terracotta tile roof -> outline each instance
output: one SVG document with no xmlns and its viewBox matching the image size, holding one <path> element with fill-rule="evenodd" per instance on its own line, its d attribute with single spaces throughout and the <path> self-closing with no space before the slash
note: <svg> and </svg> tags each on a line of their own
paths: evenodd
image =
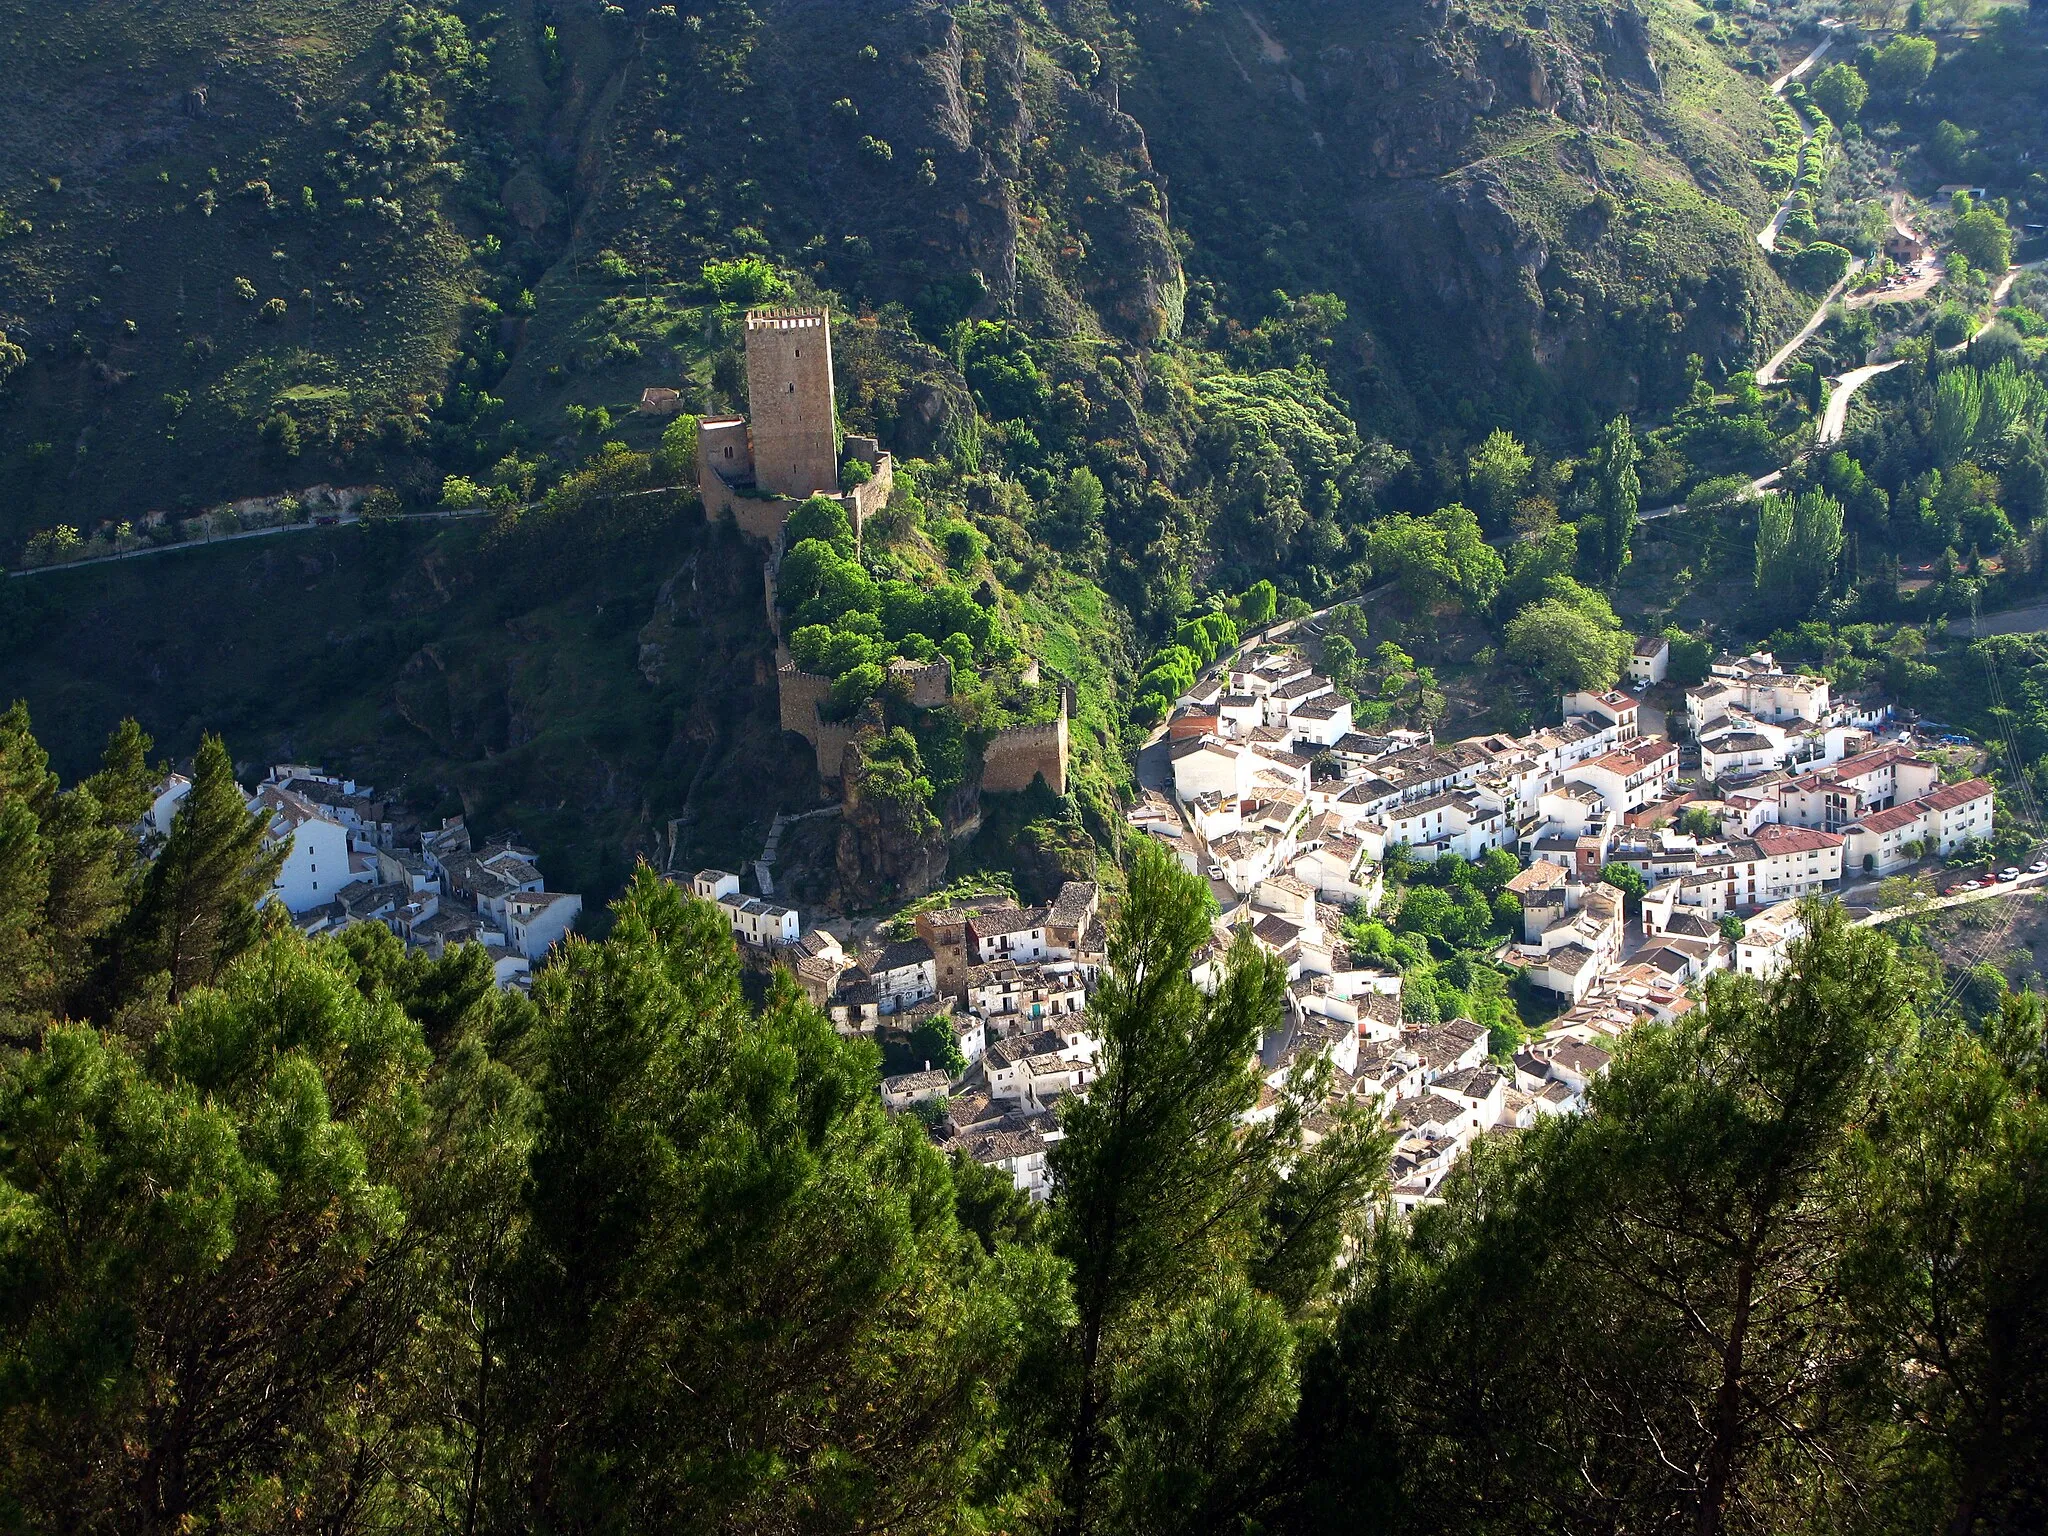
<svg viewBox="0 0 2048 1536">
<path fill-rule="evenodd" d="M 1952 810 L 1993 794 L 1993 787 L 1987 779 L 1975 778 L 1963 782 L 1943 786 L 1930 792 L 1918 803 L 1938 810 Z"/>
<path fill-rule="evenodd" d="M 1844 840 L 1840 835 L 1811 828 L 1767 822 L 1752 834 L 1752 839 L 1767 857 L 1840 848 Z"/>
</svg>

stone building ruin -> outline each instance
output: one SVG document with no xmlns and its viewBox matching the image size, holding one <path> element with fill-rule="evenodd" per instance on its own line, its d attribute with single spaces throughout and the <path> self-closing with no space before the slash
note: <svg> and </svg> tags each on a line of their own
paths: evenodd
<svg viewBox="0 0 2048 1536">
<path fill-rule="evenodd" d="M 700 492 L 707 517 L 729 515 L 742 532 L 771 543 L 777 542 L 790 511 L 809 496 L 823 495 L 843 505 L 857 539 L 866 519 L 886 504 L 893 485 L 893 460 L 874 438 L 849 435 L 841 441 L 836 418 L 829 312 L 823 308 L 772 307 L 750 310 L 744 318 L 749 415 L 704 418 L 697 427 Z M 853 460 L 868 466 L 868 480 L 842 491 L 842 466 Z"/>
</svg>

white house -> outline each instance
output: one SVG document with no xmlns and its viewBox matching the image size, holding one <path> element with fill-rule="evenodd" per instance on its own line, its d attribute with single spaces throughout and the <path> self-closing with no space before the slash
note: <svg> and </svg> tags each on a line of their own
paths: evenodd
<svg viewBox="0 0 2048 1536">
<path fill-rule="evenodd" d="M 1932 790 L 1920 798 L 1862 816 L 1843 829 L 1845 867 L 1877 875 L 1887 874 L 1926 854 L 1948 855 L 1965 843 L 1987 839 L 1993 826 L 1994 802 L 1993 789 L 1987 780 L 1976 779 Z"/>
<path fill-rule="evenodd" d="M 185 775 L 173 772 L 156 789 L 149 809 L 144 815 L 145 829 L 159 836 L 168 836 L 177 810 L 184 802 L 192 787 L 190 779 Z"/>
<path fill-rule="evenodd" d="M 1046 909 L 1042 907 L 1022 909 L 1006 906 L 971 914 L 968 920 L 973 946 L 973 963 L 986 964 L 1005 960 L 1020 964 L 1044 960 L 1050 952 Z"/>
<path fill-rule="evenodd" d="M 1839 834 L 1775 823 L 1759 827 L 1751 839 L 1762 855 L 1759 883 L 1759 899 L 1770 904 L 1814 894 L 1841 881 L 1845 839 Z"/>
<path fill-rule="evenodd" d="M 530 962 L 543 958 L 552 946 L 566 937 L 582 909 L 582 898 L 577 893 L 523 892 L 506 898 L 504 905 L 504 923 L 509 946 Z"/>
<path fill-rule="evenodd" d="M 930 945 L 921 938 L 890 943 L 866 965 L 880 1013 L 890 1014 L 936 996 L 937 986 L 936 960 Z"/>
<path fill-rule="evenodd" d="M 1636 639 L 1628 664 L 1628 676 L 1631 681 L 1643 686 L 1650 686 L 1665 680 L 1668 675 L 1670 646 L 1667 638 L 1660 634 Z"/>
<path fill-rule="evenodd" d="M 738 874 L 716 869 L 705 869 L 697 872 L 692 879 L 693 894 L 703 899 L 716 902 L 724 897 L 738 894 L 740 887 Z"/>
<path fill-rule="evenodd" d="M 1775 976 L 1789 962 L 1791 945 L 1804 936 L 1804 927 L 1793 902 L 1781 902 L 1759 912 L 1747 920 L 1743 937 L 1736 943 L 1736 968 L 1739 974 L 1765 979 Z"/>
<path fill-rule="evenodd" d="M 363 878 L 351 869 L 348 829 L 321 807 L 291 790 L 266 784 L 255 796 L 250 809 L 268 817 L 265 846 L 288 842 L 284 863 L 273 881 L 273 896 L 295 915 L 332 902 L 341 889 Z"/>
<path fill-rule="evenodd" d="M 942 1070 L 926 1069 L 882 1078 L 880 1085 L 880 1093 L 885 1106 L 892 1111 L 901 1111 L 921 1102 L 945 1097 L 951 1082 L 950 1074 Z"/>
<path fill-rule="evenodd" d="M 1512 841 L 1515 832 L 1497 798 L 1478 790 L 1455 790 L 1437 794 L 1384 812 L 1387 842 L 1407 845 L 1423 858 L 1450 853 L 1474 861 L 1491 848 L 1505 846 Z"/>
<path fill-rule="evenodd" d="M 742 942 L 759 947 L 770 948 L 795 943 L 800 933 L 800 916 L 796 909 L 787 908 L 755 898 L 729 893 L 719 898 L 718 905 L 727 917 L 735 937 Z"/>
<path fill-rule="evenodd" d="M 1565 770 L 1566 783 L 1584 783 L 1599 790 L 1606 808 L 1615 818 L 1668 798 L 1677 779 L 1679 753 L 1676 744 L 1662 737 L 1642 739 Z"/>
<path fill-rule="evenodd" d="M 1335 693 L 1327 693 L 1302 703 L 1292 711 L 1287 722 L 1298 745 L 1304 743 L 1316 747 L 1330 747 L 1352 732 L 1354 723 L 1352 706 L 1349 700 Z"/>
</svg>

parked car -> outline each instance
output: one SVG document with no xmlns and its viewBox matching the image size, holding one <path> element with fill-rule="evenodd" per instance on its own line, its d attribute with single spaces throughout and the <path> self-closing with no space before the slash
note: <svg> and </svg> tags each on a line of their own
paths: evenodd
<svg viewBox="0 0 2048 1536">
<path fill-rule="evenodd" d="M 2027 872 L 2033 874 L 2048 872 L 2048 859 L 2038 859 L 2028 866 Z"/>
<path fill-rule="evenodd" d="M 2016 867 L 2008 867 L 1999 871 L 1997 877 L 2000 882 L 2007 882 L 2018 879 L 2021 873 L 2020 869 Z"/>
<path fill-rule="evenodd" d="M 1220 865 L 1212 864 L 1207 868 L 1207 875 L 1210 880 L 1221 882 L 1224 878 L 1224 871 Z"/>
</svg>

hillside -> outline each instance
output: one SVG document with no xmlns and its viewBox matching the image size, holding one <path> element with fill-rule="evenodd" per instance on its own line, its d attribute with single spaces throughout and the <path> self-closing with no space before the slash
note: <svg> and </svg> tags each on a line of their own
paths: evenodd
<svg viewBox="0 0 2048 1536">
<path fill-rule="evenodd" d="M 1745 162 L 1762 130 L 1755 89 L 1687 26 L 1688 5 L 1639 14 L 1592 0 L 1532 13 L 1413 4 L 1278 11 L 1138 5 L 1124 24 L 1098 8 L 872 3 L 660 8 L 412 6 L 374 0 L 257 0 L 257 4 L 0 9 L 0 33 L 26 80 L 0 109 L 0 327 L 25 350 L 0 430 L 9 540 L 44 527 L 311 483 L 387 479 L 424 494 L 442 472 L 565 448 L 564 404 L 615 405 L 680 372 L 708 404 L 733 393 L 725 346 L 701 314 L 703 261 L 755 251 L 850 306 L 906 306 L 873 364 L 868 411 L 914 454 L 956 441 L 963 382 L 929 346 L 960 314 L 1015 315 L 1032 335 L 1134 355 L 1175 334 L 1213 348 L 1268 318 L 1272 290 L 1337 293 L 1352 308 L 1332 382 L 1382 437 L 1413 441 L 1457 402 L 1519 382 L 1488 414 L 1539 424 L 1567 389 L 1594 408 L 1658 403 L 1690 351 L 1732 367 L 1786 299 L 1738 227 L 1767 205 Z"/>
<path fill-rule="evenodd" d="M 0 561 L 40 529 L 95 530 L 320 483 L 388 487 L 422 508 L 457 474 L 507 502 L 531 501 L 606 441 L 652 450 L 661 424 L 630 413 L 645 386 L 674 385 L 692 411 L 741 406 L 739 312 L 774 294 L 835 306 L 841 419 L 934 471 L 931 515 L 968 518 L 988 542 L 987 580 L 1063 675 L 1087 678 L 1081 797 L 1101 814 L 1132 742 L 1114 695 L 1148 640 L 1199 601 L 1269 577 L 1313 603 L 1359 588 L 1372 519 L 1462 495 L 1463 454 L 1498 423 L 1564 464 L 1614 410 L 1661 411 L 1690 390 L 1689 358 L 1719 377 L 1788 323 L 1795 303 L 1747 234 L 1770 205 L 1749 164 L 1768 134 L 1758 84 L 1705 39 L 1686 0 L 1609 3 L 1249 7 L 941 4 L 929 0 L 701 5 L 258 0 L 161 8 L 0 6 L 0 33 L 35 78 L 0 109 L 0 327 L 22 351 L 0 397 Z M 317 741 L 334 756 L 375 739 L 380 776 L 532 809 L 546 803 L 487 732 L 450 735 L 409 715 L 403 682 L 500 624 L 552 633 L 555 603 L 627 591 L 641 623 L 687 542 L 608 571 L 603 583 L 508 597 L 536 572 L 451 556 L 498 604 L 430 606 L 380 635 L 389 664 L 340 645 L 360 696 L 334 681 L 309 715 L 279 678 L 330 676 L 329 625 L 282 621 L 241 556 L 169 556 L 211 576 L 50 576 L 67 594 L 8 666 L 69 755 L 129 709 L 181 753 L 204 724 L 248 723 L 250 750 Z M 681 809 L 695 760 L 650 725 L 632 752 L 577 752 L 567 777 L 608 786 L 559 803 L 620 810 L 574 859 L 607 875 Z M 537 711 L 533 739 L 587 743 L 654 709 L 623 640 Z M 214 627 L 271 635 L 263 658 L 136 675 L 110 658 L 218 643 Z M 726 667 L 769 642 L 739 597 Z M 1098 509 L 1075 515 L 1062 488 L 1082 469 L 1101 481 Z M 766 823 L 764 796 L 735 821 L 709 779 L 719 826 Z M 495 680 L 455 710 L 504 713 Z"/>
</svg>

